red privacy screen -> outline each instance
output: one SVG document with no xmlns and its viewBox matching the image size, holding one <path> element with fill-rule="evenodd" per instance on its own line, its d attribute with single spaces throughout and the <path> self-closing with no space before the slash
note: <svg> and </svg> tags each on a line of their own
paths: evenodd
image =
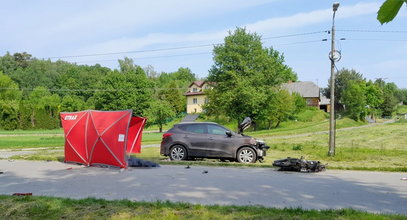
<svg viewBox="0 0 407 220">
<path fill-rule="evenodd" d="M 88 110 L 79 112 L 66 112 L 60 113 L 62 125 L 64 130 L 65 138 L 65 162 L 72 162 L 84 164 L 89 166 L 95 164 L 99 164 L 115 166 L 123 168 L 127 168 L 127 162 L 126 153 L 140 153 L 142 133 L 146 119 L 141 117 L 132 117 L 132 110 L 116 111 L 100 111 Z"/>
</svg>

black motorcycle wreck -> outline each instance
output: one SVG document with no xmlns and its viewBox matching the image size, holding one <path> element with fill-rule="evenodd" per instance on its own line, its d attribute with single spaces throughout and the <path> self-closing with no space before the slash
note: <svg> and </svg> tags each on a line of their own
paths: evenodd
<svg viewBox="0 0 407 220">
<path fill-rule="evenodd" d="M 326 169 L 327 164 L 323 164 L 319 161 L 305 160 L 302 156 L 300 159 L 296 158 L 291 158 L 289 157 L 285 159 L 275 160 L 272 165 L 278 167 L 280 167 L 279 171 L 286 171 L 307 172 L 316 172 L 325 171 Z"/>
</svg>

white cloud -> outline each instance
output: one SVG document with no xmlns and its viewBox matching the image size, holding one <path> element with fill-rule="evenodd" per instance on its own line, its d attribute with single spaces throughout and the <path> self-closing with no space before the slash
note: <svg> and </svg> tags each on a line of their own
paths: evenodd
<svg viewBox="0 0 407 220">
<path fill-rule="evenodd" d="M 97 53 L 121 51 L 138 50 L 150 46 L 164 45 L 163 47 L 172 47 L 177 44 L 192 45 L 199 43 L 204 44 L 222 42 L 223 38 L 227 35 L 228 30 L 235 29 L 231 27 L 231 28 L 218 31 L 208 32 L 176 34 L 168 33 L 157 33 L 135 38 L 121 38 L 95 44 L 89 47 L 86 47 L 74 52 L 78 54 L 89 53 Z M 257 32 L 262 35 L 276 30 L 281 31 L 293 30 L 294 28 L 298 28 L 319 23 L 328 22 L 332 19 L 332 9 L 324 9 L 322 10 L 317 10 L 305 13 L 300 13 L 289 16 L 273 18 L 268 19 L 249 24 L 243 24 L 248 30 Z M 337 19 L 345 19 L 375 13 L 380 5 L 377 3 L 360 3 L 350 6 L 341 6 Z"/>
<path fill-rule="evenodd" d="M 331 9 L 324 9 L 322 10 L 318 10 L 305 13 L 300 13 L 293 15 L 284 17 L 276 18 L 272 18 L 251 24 L 247 24 L 246 27 L 250 30 L 262 33 L 266 33 L 271 32 L 274 30 L 286 30 L 324 22 L 331 21 L 333 13 Z M 343 19 L 348 18 L 355 17 L 368 14 L 376 13 L 380 5 L 377 3 L 360 3 L 355 5 L 349 6 L 341 6 L 336 15 L 336 19 Z"/>
<path fill-rule="evenodd" d="M 74 14 L 70 17 L 56 25 L 50 32 L 57 33 L 61 33 L 74 31 L 79 34 L 82 34 L 78 31 L 84 31 L 82 33 L 116 31 L 131 28 L 133 32 L 152 25 L 163 24 L 170 24 L 171 22 L 183 20 L 196 19 L 219 13 L 225 13 L 274 1 L 275 0 L 256 0 L 248 1 L 244 0 L 230 1 L 200 0 L 189 1 L 185 0 L 175 0 L 169 1 L 165 0 L 145 1 L 140 1 L 126 0 L 124 1 L 98 1 L 92 9 L 80 12 L 79 14 Z"/>
</svg>

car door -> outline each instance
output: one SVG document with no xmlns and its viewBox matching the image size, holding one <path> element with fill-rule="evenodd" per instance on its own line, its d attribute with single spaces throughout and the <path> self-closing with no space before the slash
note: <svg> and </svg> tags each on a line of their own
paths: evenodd
<svg viewBox="0 0 407 220">
<path fill-rule="evenodd" d="M 207 129 L 205 125 L 206 124 L 187 124 L 180 126 L 180 129 L 184 131 L 182 135 L 182 137 L 187 144 L 189 149 L 188 150 L 189 156 L 204 157 L 206 153 L 206 149 L 208 140 L 207 135 Z"/>
<path fill-rule="evenodd" d="M 232 137 L 227 136 L 226 133 L 227 129 L 221 126 L 213 124 L 209 124 L 207 125 L 208 133 L 208 140 L 207 147 L 208 155 L 211 157 L 234 157 L 234 153 L 235 149 L 232 139 Z"/>
</svg>

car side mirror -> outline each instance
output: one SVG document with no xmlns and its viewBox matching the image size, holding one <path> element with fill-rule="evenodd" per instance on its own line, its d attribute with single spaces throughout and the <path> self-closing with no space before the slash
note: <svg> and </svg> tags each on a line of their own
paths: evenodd
<svg viewBox="0 0 407 220">
<path fill-rule="evenodd" d="M 229 137 L 233 136 L 232 135 L 232 132 L 230 131 L 226 131 L 225 134 Z"/>
</svg>

